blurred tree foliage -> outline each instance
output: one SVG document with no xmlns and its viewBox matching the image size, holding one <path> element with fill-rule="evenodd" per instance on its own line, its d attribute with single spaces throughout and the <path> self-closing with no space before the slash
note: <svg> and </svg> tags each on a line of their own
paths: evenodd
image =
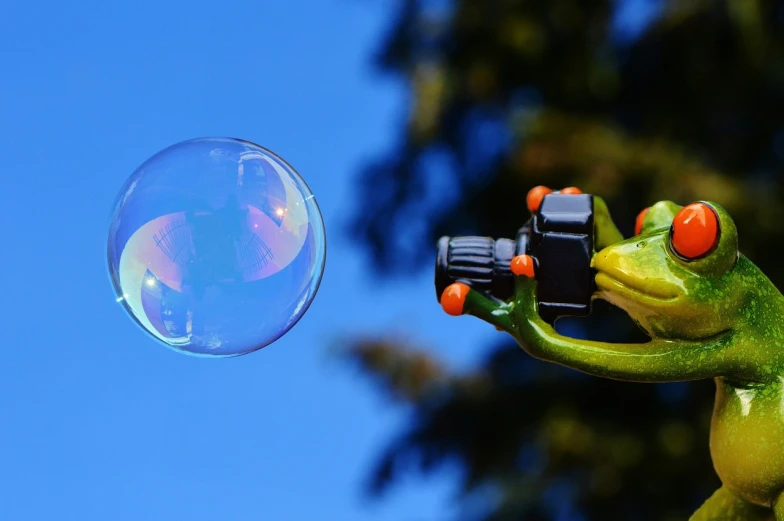
<svg viewBox="0 0 784 521">
<path fill-rule="evenodd" d="M 476 234 L 510 238 L 527 218 L 524 196 L 534 185 L 576 186 L 605 198 L 620 229 L 630 236 L 636 214 L 651 203 L 667 199 L 683 204 L 700 199 L 717 201 L 728 209 L 738 224 L 742 250 L 782 288 L 784 270 L 778 252 L 784 238 L 781 171 L 784 164 L 784 4 L 758 0 L 618 0 L 399 0 L 399 12 L 376 60 L 381 69 L 407 82 L 410 105 L 393 150 L 364 170 L 352 233 L 370 248 L 374 264 L 382 263 L 387 274 L 432 268 L 436 239 L 442 235 Z M 646 385 L 602 380 L 532 359 L 509 341 L 487 347 L 486 361 L 470 373 L 451 373 L 427 349 L 414 350 L 388 337 L 356 340 L 349 351 L 353 360 L 413 413 L 411 423 L 391 441 L 373 474 L 372 491 L 381 492 L 413 465 L 424 472 L 455 461 L 462 470 L 461 520 L 684 520 L 718 485 L 709 458 L 707 436 L 713 393 L 713 382 Z M 619 311 L 600 305 L 595 315 L 584 321 L 559 323 L 559 327 L 612 341 L 639 341 L 641 335 Z M 636 33 L 625 20 L 646 7 L 653 17 Z"/>
</svg>

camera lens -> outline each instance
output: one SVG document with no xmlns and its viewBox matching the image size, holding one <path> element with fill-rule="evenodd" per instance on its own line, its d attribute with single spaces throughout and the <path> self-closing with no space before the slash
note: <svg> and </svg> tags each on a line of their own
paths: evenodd
<svg viewBox="0 0 784 521">
<path fill-rule="evenodd" d="M 520 245 L 525 247 L 527 241 L 518 237 L 517 241 L 503 238 L 497 240 L 487 237 L 462 236 L 464 237 L 442 237 L 439 241 L 436 261 L 435 282 L 437 297 L 439 301 L 445 288 L 455 282 L 463 282 L 475 290 L 505 301 L 513 295 L 514 283 L 510 267 L 510 263 Z"/>
</svg>

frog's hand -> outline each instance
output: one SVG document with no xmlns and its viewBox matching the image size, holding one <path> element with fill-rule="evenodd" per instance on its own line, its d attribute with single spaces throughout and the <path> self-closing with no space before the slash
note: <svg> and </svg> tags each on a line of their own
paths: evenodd
<svg viewBox="0 0 784 521">
<path fill-rule="evenodd" d="M 595 225 L 594 242 L 594 249 L 598 251 L 608 246 L 623 240 L 624 238 L 613 222 L 607 205 L 601 197 L 593 196 L 594 204 L 594 221 Z M 529 211 L 533 213 L 538 210 L 545 196 L 553 192 L 553 190 L 545 186 L 538 186 L 531 189 L 526 196 L 526 203 Z M 573 187 L 567 187 L 558 191 L 562 194 L 580 194 L 583 192 L 579 188 Z"/>
<path fill-rule="evenodd" d="M 597 252 L 609 246 L 625 239 L 614 223 L 612 219 L 607 205 L 601 197 L 594 196 L 594 221 L 595 225 L 594 248 Z"/>
<path fill-rule="evenodd" d="M 654 339 L 644 344 L 617 344 L 575 339 L 559 335 L 550 324 L 541 319 L 537 310 L 535 278 L 523 274 L 516 277 L 516 294 L 512 304 L 516 329 L 513 333 L 523 348 L 534 357 L 553 362 L 593 375 L 620 380 L 647 382 L 663 382 L 691 380 L 713 377 L 729 373 L 735 356 L 728 352 L 732 347 L 731 333 L 698 342 L 676 340 Z"/>
<path fill-rule="evenodd" d="M 470 314 L 494 325 L 499 329 L 509 332 L 513 332 L 513 325 L 510 315 L 511 308 L 508 304 L 488 298 L 481 293 L 471 289 L 468 285 L 458 282 L 447 287 L 442 294 L 440 301 L 445 312 L 453 316 L 459 316 L 465 314 Z"/>
</svg>

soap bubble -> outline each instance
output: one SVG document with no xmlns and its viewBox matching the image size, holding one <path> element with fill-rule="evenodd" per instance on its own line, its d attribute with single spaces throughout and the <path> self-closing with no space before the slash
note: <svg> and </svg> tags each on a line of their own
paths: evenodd
<svg viewBox="0 0 784 521">
<path fill-rule="evenodd" d="M 131 176 L 117 197 L 108 238 L 108 268 L 118 299 L 133 319 L 152 335 L 177 351 L 203 356 L 237 356 L 263 348 L 281 337 L 303 316 L 317 292 L 325 263 L 326 247 L 324 225 L 314 196 L 295 170 L 275 154 L 250 142 L 227 138 L 206 138 L 187 141 L 167 148 L 149 159 Z"/>
</svg>

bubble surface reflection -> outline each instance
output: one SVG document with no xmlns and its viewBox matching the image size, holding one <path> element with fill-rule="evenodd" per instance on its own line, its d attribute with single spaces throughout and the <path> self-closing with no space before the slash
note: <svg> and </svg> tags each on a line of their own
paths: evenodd
<svg viewBox="0 0 784 521">
<path fill-rule="evenodd" d="M 135 321 L 156 338 L 179 351 L 202 356 L 235 356 L 261 349 L 281 337 L 302 317 L 315 295 L 323 274 L 326 252 L 324 223 L 312 192 L 293 168 L 273 153 L 255 144 L 231 138 L 204 138 L 179 143 L 155 155 L 138 168 L 120 192 L 113 213 L 108 241 L 108 265 L 117 298 Z"/>
</svg>

